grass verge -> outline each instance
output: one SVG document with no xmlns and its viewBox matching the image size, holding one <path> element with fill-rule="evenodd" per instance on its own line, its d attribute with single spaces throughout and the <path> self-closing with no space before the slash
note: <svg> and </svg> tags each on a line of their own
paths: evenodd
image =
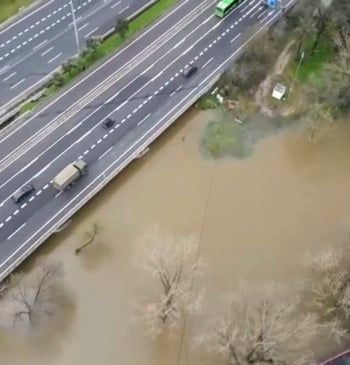
<svg viewBox="0 0 350 365">
<path fill-rule="evenodd" d="M 29 6 L 30 4 L 34 2 L 34 0 L 0 0 L 0 23 L 3 22 L 9 18 L 17 13 L 20 9 L 20 8 Z"/>
<path fill-rule="evenodd" d="M 204 95 L 196 102 L 196 106 L 201 110 L 203 110 L 216 109 L 220 107 L 220 104 L 217 99 L 215 95 L 207 94 L 209 95 Z"/>
<path fill-rule="evenodd" d="M 246 139 L 245 136 L 245 126 L 234 121 L 233 118 L 224 117 L 222 120 L 209 122 L 205 129 L 201 144 L 204 154 L 216 159 L 224 157 L 230 157 L 243 158 L 248 156 L 251 152 L 251 148 L 245 143 Z"/>
<path fill-rule="evenodd" d="M 75 63 L 75 67 L 71 67 L 65 71 L 61 72 L 59 76 L 61 82 L 57 83 L 50 83 L 50 85 L 39 99 L 23 104 L 20 110 L 20 114 L 23 114 L 24 112 L 33 110 L 40 102 L 56 93 L 59 89 L 68 84 L 82 72 L 90 67 L 99 60 L 115 51 L 120 47 L 131 37 L 150 24 L 159 17 L 167 10 L 176 3 L 177 0 L 158 0 L 158 2 L 153 5 L 138 16 L 130 21 L 128 28 L 123 37 L 120 34 L 116 33 L 111 36 L 104 41 L 100 43 L 90 52 L 84 51 Z"/>
</svg>

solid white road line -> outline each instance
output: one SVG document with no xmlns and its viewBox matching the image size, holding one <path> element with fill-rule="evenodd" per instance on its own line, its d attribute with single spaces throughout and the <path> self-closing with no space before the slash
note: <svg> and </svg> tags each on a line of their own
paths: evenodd
<svg viewBox="0 0 350 365">
<path fill-rule="evenodd" d="M 50 64 L 51 63 L 60 57 L 63 53 L 64 52 L 61 52 L 55 56 L 48 61 L 47 63 Z"/>
<path fill-rule="evenodd" d="M 243 33 L 239 33 L 229 41 L 231 42 L 229 43 L 232 43 L 238 39 L 242 34 Z"/>
<path fill-rule="evenodd" d="M 4 82 L 5 80 L 5 82 L 9 80 L 11 78 L 17 74 L 17 72 L 14 72 L 10 74 L 10 75 L 3 79 Z"/>
<path fill-rule="evenodd" d="M 41 52 L 41 56 L 45 56 L 45 55 L 50 52 L 55 48 L 53 46 L 47 49 L 47 50 L 42 53 Z"/>
<path fill-rule="evenodd" d="M 84 39 L 85 38 L 91 37 L 89 36 L 96 32 L 99 28 L 100 27 L 97 27 L 95 28 L 87 33 L 87 34 L 84 35 Z"/>
<path fill-rule="evenodd" d="M 22 229 L 25 227 L 26 223 L 23 223 L 21 226 L 10 235 L 8 236 L 7 240 L 9 240 L 15 235 Z"/>
<path fill-rule="evenodd" d="M 27 79 L 24 78 L 22 79 L 10 87 L 10 89 L 14 89 L 15 88 L 21 84 Z"/>
<path fill-rule="evenodd" d="M 111 146 L 110 148 L 106 150 L 103 154 L 99 156 L 98 160 L 102 159 L 102 158 L 112 150 L 114 146 Z"/>
<path fill-rule="evenodd" d="M 111 9 L 115 8 L 117 6 L 122 2 L 120 1 L 117 2 L 111 6 Z"/>
<path fill-rule="evenodd" d="M 211 57 L 210 59 L 203 64 L 202 69 L 206 67 L 209 63 L 213 61 L 214 57 Z"/>
<path fill-rule="evenodd" d="M 88 22 L 86 23 L 80 27 L 79 26 L 78 31 L 82 31 L 84 29 L 88 26 L 89 26 L 90 23 Z"/>
<path fill-rule="evenodd" d="M 46 39 L 40 43 L 34 47 L 33 46 L 33 50 L 36 50 L 41 47 L 46 43 L 47 43 L 48 40 Z"/>
<path fill-rule="evenodd" d="M 138 126 L 142 124 L 151 114 L 150 113 L 148 114 L 141 120 L 137 123 Z"/>
<path fill-rule="evenodd" d="M 127 6 L 119 11 L 118 14 L 122 14 L 124 12 L 128 9 L 129 9 L 130 5 Z"/>
<path fill-rule="evenodd" d="M 96 128 L 100 127 L 97 123 L 91 130 L 86 133 L 60 154 L 51 162 L 55 161 L 70 149 L 74 144 L 78 143 L 86 137 L 90 133 Z M 134 82 L 134 78 L 126 85 L 114 95 L 113 95 L 107 100 L 105 104 L 110 102 L 114 98 L 122 91 L 128 87 L 128 86 Z M 153 78 L 143 85 L 143 87 L 139 89 L 128 98 L 131 99 L 147 86 L 153 81 L 157 78 Z M 18 173 L 29 167 L 35 161 L 33 161 L 27 165 L 21 170 L 15 174 L 3 184 L 0 188 L 10 182 L 14 178 L 18 175 Z M 183 56 L 183 54 L 176 58 L 161 71 L 157 76 L 158 77 L 167 69 L 173 65 L 179 58 Z M 104 105 L 101 105 L 91 113 L 84 118 L 81 122 L 85 121 L 87 119 L 100 110 Z M 60 137 L 53 145 L 51 145 L 39 154 L 37 157 L 42 156 L 49 149 L 54 145 L 60 141 L 64 137 Z M 193 44 L 196 44 L 208 34 L 212 30 L 209 30 Z M 164 58 L 168 54 L 173 50 L 170 49 L 160 58 L 156 61 L 158 62 Z M 202 24 L 198 25 L 193 31 L 189 33 L 186 37 L 188 37 L 202 26 Z M 120 106 L 119 106 L 109 114 L 105 117 L 108 117 L 114 113 Z M 73 129 L 78 128 L 75 125 Z M 129 118 L 131 117 L 131 113 L 128 117 Z M 110 133 L 114 131 L 111 129 Z M 157 63 L 153 64 L 154 67 Z M 158 95 L 158 89 L 156 93 Z M 190 46 L 193 47 L 193 45 Z"/>
<path fill-rule="evenodd" d="M 179 10 L 190 1 L 188 0 L 184 0 L 182 3 L 171 11 L 165 16 L 148 28 L 146 31 L 141 33 L 139 37 L 138 37 L 125 47 L 103 63 L 95 69 L 82 78 L 70 88 L 63 92 L 56 98 L 51 102 L 46 105 L 41 111 L 42 112 L 46 110 L 54 104 L 56 103 L 64 96 L 68 93 L 73 91 L 77 87 L 87 79 L 93 76 L 97 72 L 101 69 L 105 67 L 116 58 L 127 51 L 132 45 L 139 41 L 143 38 L 151 31 L 164 22 L 174 13 Z M 28 123 L 33 119 L 37 117 L 36 113 L 35 115 L 28 119 L 23 123 L 16 128 L 12 129 L 9 133 L 0 138 L 0 142 L 7 139 Z M 137 56 L 134 57 L 136 60 Z M 80 100 L 77 101 L 80 102 Z"/>
</svg>

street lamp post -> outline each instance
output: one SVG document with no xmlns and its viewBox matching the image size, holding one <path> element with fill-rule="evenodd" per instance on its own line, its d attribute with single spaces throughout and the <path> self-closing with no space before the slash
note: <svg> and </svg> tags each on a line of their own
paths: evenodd
<svg viewBox="0 0 350 365">
<path fill-rule="evenodd" d="M 80 53 L 80 49 L 79 38 L 77 26 L 75 14 L 73 2 L 73 0 L 70 0 L 71 10 L 72 14 L 73 24 L 75 34 L 77 50 L 78 52 L 78 56 Z"/>
</svg>

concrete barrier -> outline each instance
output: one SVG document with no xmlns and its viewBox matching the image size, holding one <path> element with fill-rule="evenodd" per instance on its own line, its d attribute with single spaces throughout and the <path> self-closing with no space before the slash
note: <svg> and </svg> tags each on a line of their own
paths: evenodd
<svg viewBox="0 0 350 365">
<path fill-rule="evenodd" d="M 44 76 L 44 78 L 27 90 L 25 94 L 17 98 L 14 98 L 12 102 L 8 105 L 6 109 L 0 109 L 0 126 L 18 114 L 22 106 L 28 102 L 30 102 L 36 94 L 40 91 L 44 92 L 46 86 L 48 81 L 53 75 L 54 73 L 60 71 L 61 66 Z M 141 8 L 137 11 L 130 15 L 127 19 L 129 21 L 135 18 L 143 12 L 160 0 L 151 0 Z M 114 34 L 114 28 L 113 28 L 99 37 L 103 40 Z"/>
</svg>

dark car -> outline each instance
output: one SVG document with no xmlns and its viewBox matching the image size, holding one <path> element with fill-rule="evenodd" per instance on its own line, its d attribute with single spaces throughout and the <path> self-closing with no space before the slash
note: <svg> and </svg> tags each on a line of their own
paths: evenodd
<svg viewBox="0 0 350 365">
<path fill-rule="evenodd" d="M 198 69 L 196 66 L 191 66 L 193 67 L 186 68 L 183 72 L 183 76 L 186 78 L 188 78 L 192 76 Z"/>
<path fill-rule="evenodd" d="M 33 193 L 35 189 L 33 185 L 32 184 L 28 184 L 18 189 L 20 190 L 16 191 L 12 197 L 12 200 L 17 204 L 21 203 L 22 201 L 28 197 Z"/>
<path fill-rule="evenodd" d="M 106 129 L 107 129 L 111 127 L 115 124 L 115 120 L 111 119 L 112 118 L 108 118 L 102 122 L 102 127 Z"/>
</svg>

